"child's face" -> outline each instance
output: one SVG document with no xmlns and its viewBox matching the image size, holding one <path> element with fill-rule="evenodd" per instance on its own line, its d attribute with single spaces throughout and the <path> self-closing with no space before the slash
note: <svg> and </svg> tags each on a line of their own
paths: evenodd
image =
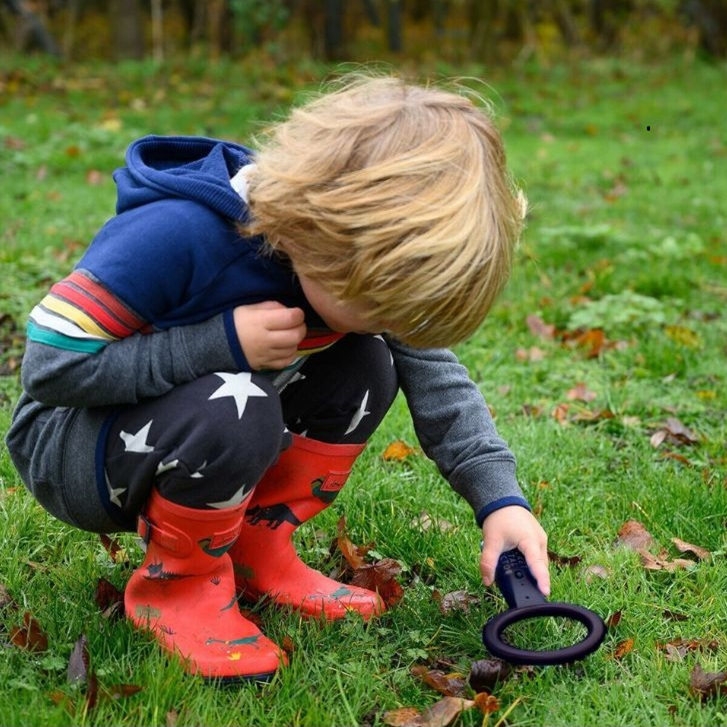
<svg viewBox="0 0 727 727">
<path fill-rule="evenodd" d="M 373 325 L 364 319 L 362 308 L 354 303 L 342 303 L 325 291 L 321 285 L 305 276 L 299 275 L 299 280 L 306 299 L 331 330 L 342 333 L 376 334 L 384 331 L 384 326 Z"/>
</svg>

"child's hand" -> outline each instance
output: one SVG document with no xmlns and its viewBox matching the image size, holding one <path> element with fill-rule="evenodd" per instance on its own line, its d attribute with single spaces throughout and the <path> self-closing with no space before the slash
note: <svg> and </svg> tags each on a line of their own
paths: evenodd
<svg viewBox="0 0 727 727">
<path fill-rule="evenodd" d="M 490 586 L 494 581 L 495 569 L 502 552 L 517 548 L 523 553 L 541 592 L 547 597 L 550 592 L 550 580 L 548 568 L 547 535 L 534 516 L 525 508 L 518 506 L 508 506 L 495 511 L 486 518 L 482 528 L 484 545 L 481 556 L 480 567 L 485 585 Z"/>
<path fill-rule="evenodd" d="M 240 344 L 252 370 L 273 369 L 282 369 L 291 364 L 298 357 L 298 346 L 306 334 L 304 312 L 299 308 L 288 308 L 275 301 L 266 301 L 260 303 L 236 307 L 233 312 L 234 324 Z"/>
</svg>

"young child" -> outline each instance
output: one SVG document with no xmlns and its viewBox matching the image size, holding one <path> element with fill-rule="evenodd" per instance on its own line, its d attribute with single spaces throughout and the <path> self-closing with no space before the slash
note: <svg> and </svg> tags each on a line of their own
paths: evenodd
<svg viewBox="0 0 727 727">
<path fill-rule="evenodd" d="M 290 539 L 295 529 L 332 503 L 401 386 L 423 448 L 452 487 L 470 503 L 485 538 L 480 571 L 489 586 L 501 551 L 519 546 L 545 594 L 549 588 L 546 539 L 516 481 L 514 457 L 496 431 L 481 394 L 448 347 L 477 329 L 507 278 L 524 211 L 523 198 L 510 186 L 501 140 L 488 115 L 461 94 L 387 78 L 354 78 L 303 106 L 273 128 L 257 153 L 235 143 L 195 137 L 144 137 L 129 146 L 125 167 L 116 171 L 117 214 L 103 226 L 72 273 L 54 285 L 30 315 L 22 376 L 23 390 L 7 440 L 14 463 L 31 492 L 52 515 L 76 527 L 100 533 L 136 529 L 146 544 L 145 557 L 125 588 L 125 611 L 134 626 L 150 631 L 164 649 L 181 657 L 188 672 L 214 679 L 269 678 L 286 659 L 281 650 L 240 613 L 236 597 L 266 598 L 316 617 L 339 619 L 352 610 L 369 619 L 385 610 L 377 593 L 334 582 L 301 562 Z"/>
</svg>

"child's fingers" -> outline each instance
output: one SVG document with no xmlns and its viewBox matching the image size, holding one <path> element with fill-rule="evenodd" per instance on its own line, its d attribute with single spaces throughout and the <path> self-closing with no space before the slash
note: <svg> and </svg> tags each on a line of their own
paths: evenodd
<svg viewBox="0 0 727 727">
<path fill-rule="evenodd" d="M 538 585 L 539 590 L 547 597 L 550 593 L 550 578 L 548 566 L 548 561 L 547 548 L 541 548 L 538 544 L 529 542 L 520 545 L 519 548 L 525 557 L 529 568 Z"/>
<path fill-rule="evenodd" d="M 303 310 L 300 308 L 288 308 L 279 304 L 275 304 L 275 307 L 272 306 L 261 309 L 265 312 L 260 314 L 265 322 L 265 328 L 270 331 L 293 330 L 299 333 L 302 333 L 301 338 L 305 336 L 305 319 Z"/>
</svg>

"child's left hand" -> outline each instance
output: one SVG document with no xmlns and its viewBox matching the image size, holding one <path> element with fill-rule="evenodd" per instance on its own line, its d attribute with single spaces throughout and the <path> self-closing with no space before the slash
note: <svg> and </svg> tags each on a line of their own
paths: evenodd
<svg viewBox="0 0 727 727">
<path fill-rule="evenodd" d="M 480 561 L 480 567 L 485 585 L 490 586 L 494 581 L 495 569 L 502 552 L 515 548 L 519 549 L 524 556 L 541 592 L 547 597 L 550 592 L 550 580 L 548 568 L 547 535 L 534 516 L 525 508 L 518 506 L 508 506 L 492 512 L 485 520 L 482 529 L 484 544 Z"/>
</svg>

